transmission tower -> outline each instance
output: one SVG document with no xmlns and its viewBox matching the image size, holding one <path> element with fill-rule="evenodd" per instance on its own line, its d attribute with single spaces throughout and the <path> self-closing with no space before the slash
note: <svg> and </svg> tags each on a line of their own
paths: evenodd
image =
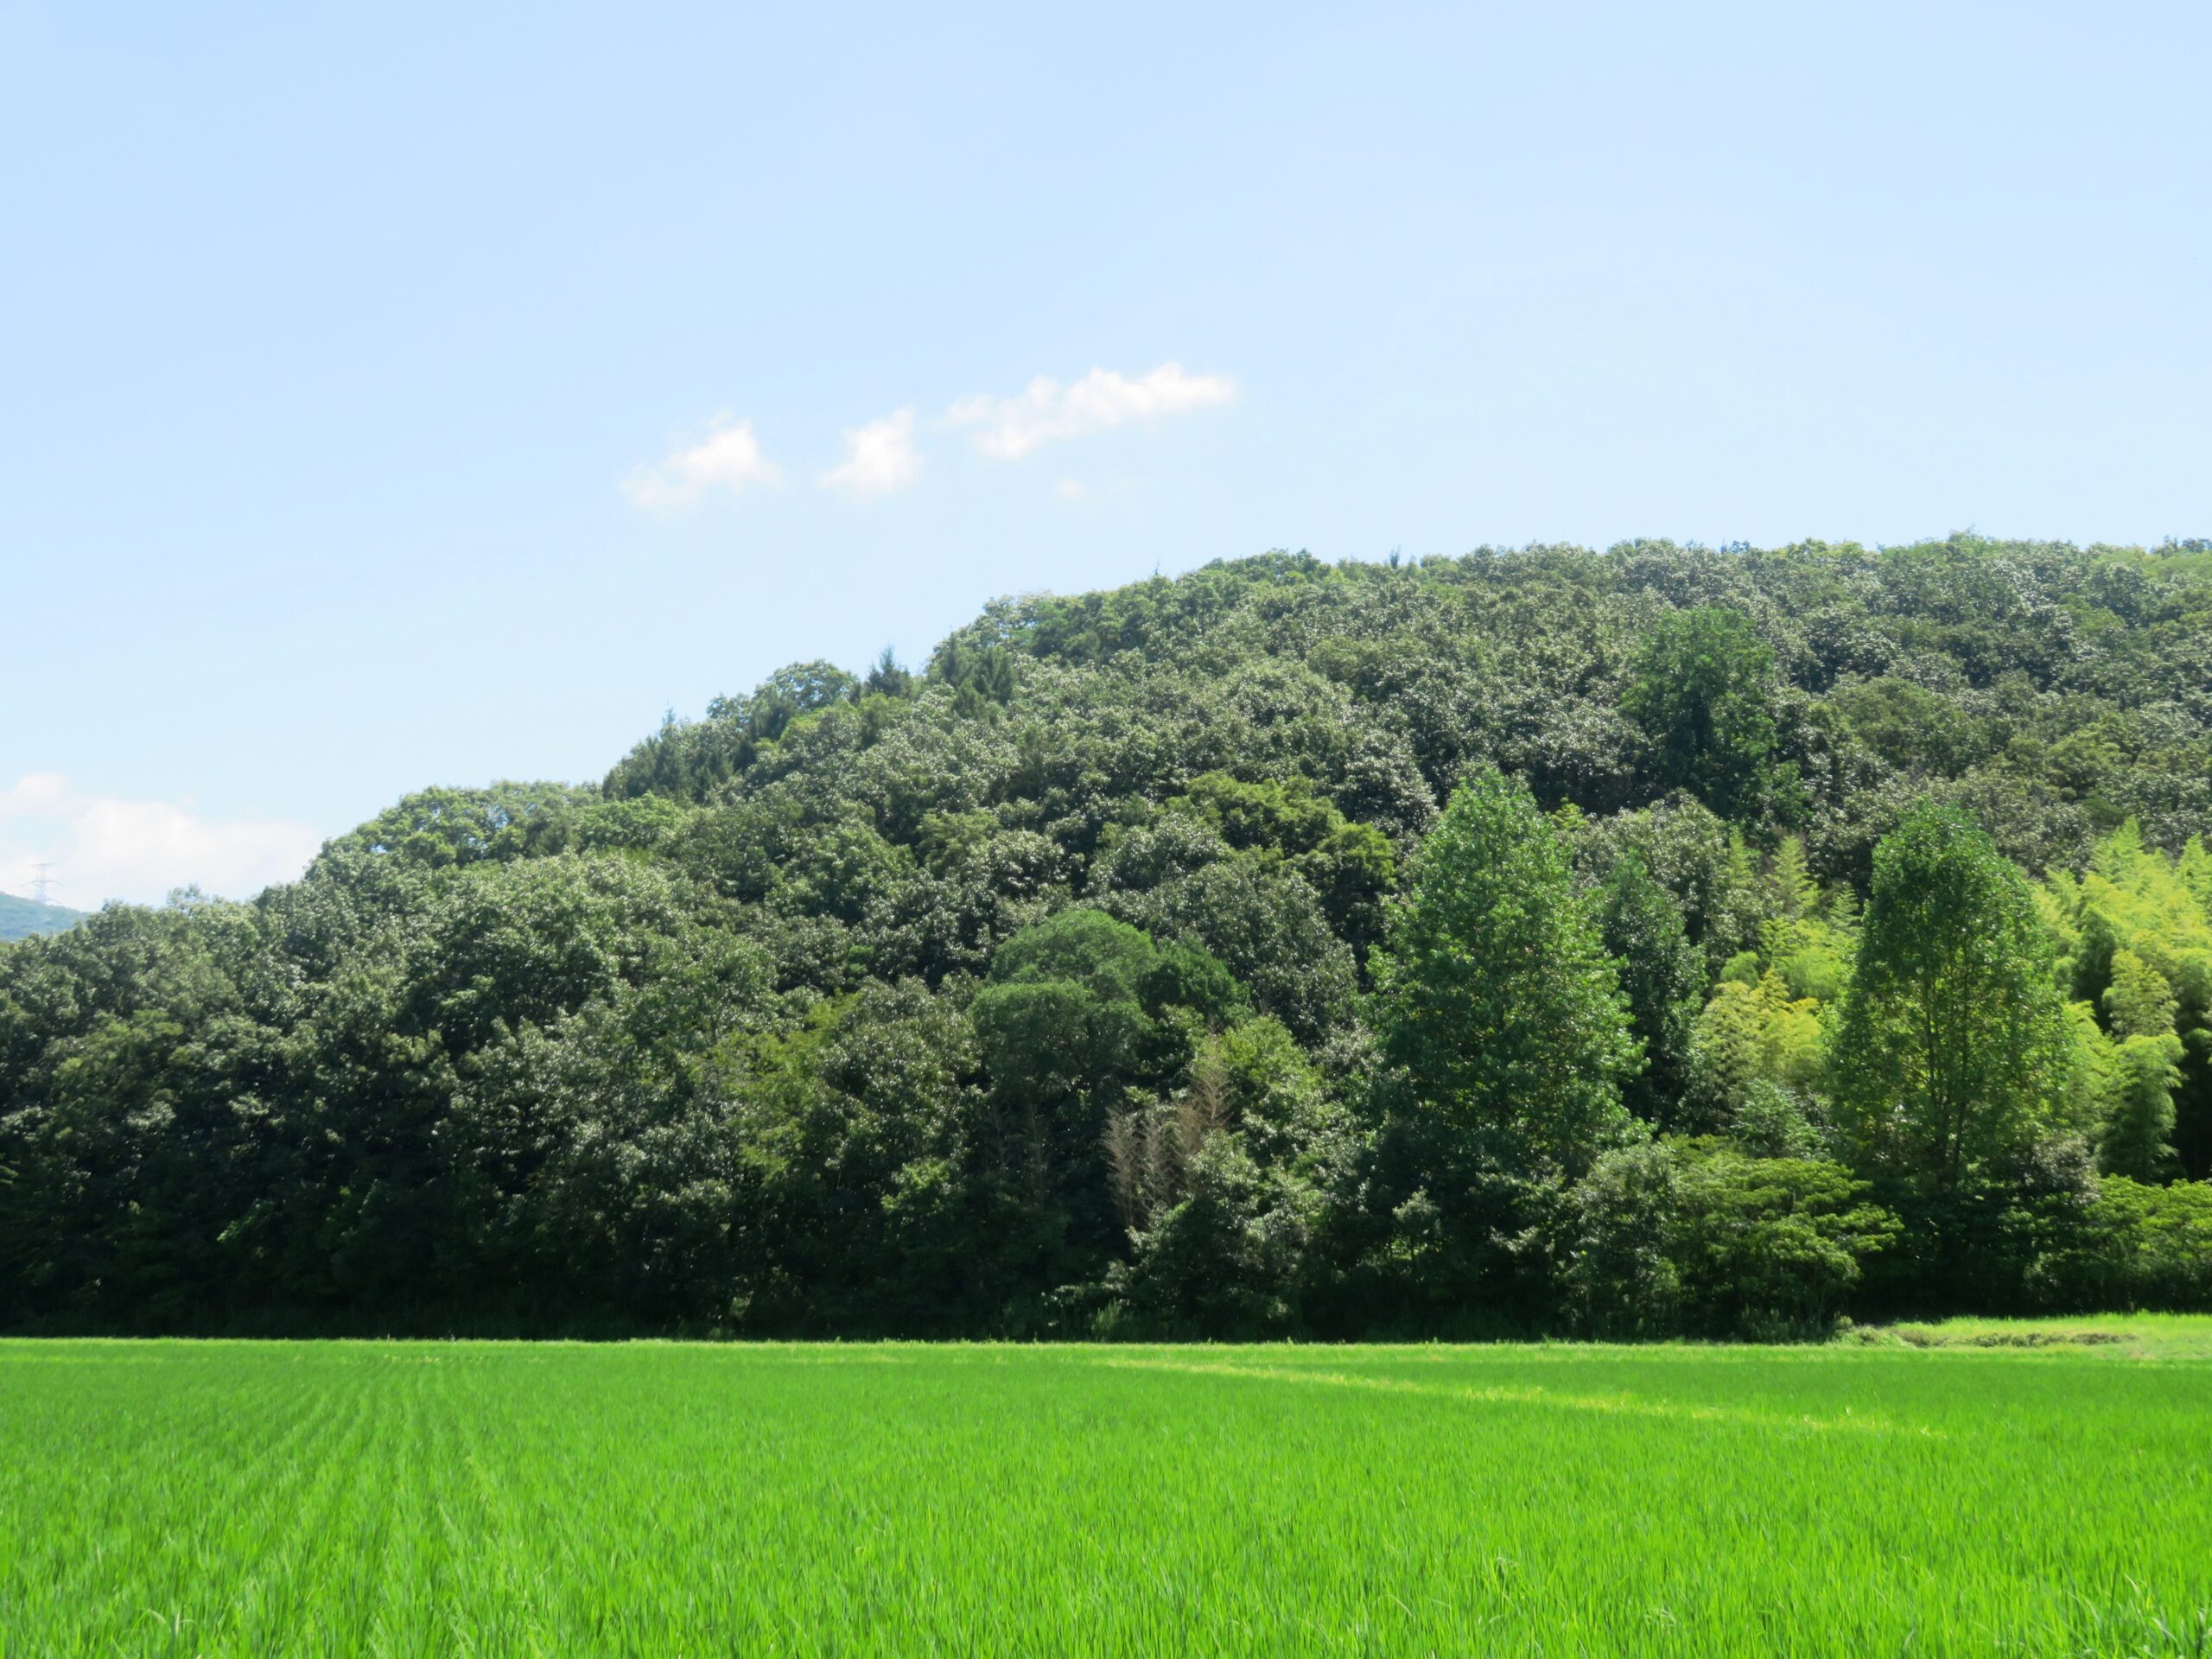
<svg viewBox="0 0 2212 1659">
<path fill-rule="evenodd" d="M 35 874 L 31 883 L 33 901 L 41 905 L 49 904 L 51 889 L 60 883 L 50 874 L 55 865 L 51 861 L 43 861 L 33 865 Z"/>
</svg>

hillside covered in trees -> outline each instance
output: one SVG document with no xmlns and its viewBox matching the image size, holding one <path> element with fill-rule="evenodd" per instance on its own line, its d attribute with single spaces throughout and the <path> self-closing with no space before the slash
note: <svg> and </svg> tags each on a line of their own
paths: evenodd
<svg viewBox="0 0 2212 1659">
<path fill-rule="evenodd" d="M 65 934 L 0 946 L 0 1325 L 20 1330 L 700 1332 L 785 1335 L 1786 1334 L 1885 1313 L 2212 1304 L 2212 544 L 2087 549 L 1961 538 L 1902 549 L 1535 548 L 1386 566 L 1273 554 L 1097 594 L 996 602 L 916 669 L 800 664 L 648 736 L 597 785 L 427 790 L 329 844 L 301 880 L 252 900 L 110 908 Z"/>
<path fill-rule="evenodd" d="M 83 918 L 83 912 L 0 892 L 0 943 L 62 931 Z"/>
</svg>

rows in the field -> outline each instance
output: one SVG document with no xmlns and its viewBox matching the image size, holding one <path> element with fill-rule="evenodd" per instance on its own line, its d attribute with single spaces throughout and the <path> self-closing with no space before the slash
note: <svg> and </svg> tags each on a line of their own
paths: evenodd
<svg viewBox="0 0 2212 1659">
<path fill-rule="evenodd" d="M 1862 1651 L 1916 1628 L 1916 1649 L 2127 1649 L 2212 1600 L 2197 1538 L 2209 1517 L 2199 1373 L 2098 1370 L 1998 1357 L 1760 1366 L 1597 1354 L 1571 1365 L 1546 1352 L 793 1351 L 391 1349 L 179 1349 L 170 1364 L 0 1365 L 0 1651 L 298 1651 L 303 1630 L 335 1652 L 663 1651 L 714 1645 L 822 1654 L 953 1646 L 967 1651 L 1351 1651 L 1519 1645 L 1560 1631 L 1607 1651 Z"/>
</svg>

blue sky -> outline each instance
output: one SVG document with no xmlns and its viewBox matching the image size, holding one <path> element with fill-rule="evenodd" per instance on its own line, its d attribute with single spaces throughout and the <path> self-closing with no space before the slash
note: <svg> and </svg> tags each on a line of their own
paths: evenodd
<svg viewBox="0 0 2212 1659">
<path fill-rule="evenodd" d="M 2212 533 L 2212 137 L 2201 110 L 2212 15 L 2204 6 L 1196 8 L 177 7 L 16 4 L 0 10 L 0 889 L 51 859 L 64 902 L 156 898 L 175 883 L 245 893 L 410 788 L 508 776 L 594 778 L 656 721 L 806 657 L 861 664 L 888 643 L 910 662 L 995 594 L 1090 588 L 1281 546 L 1369 558 L 1538 540 L 1900 541 L 1956 529 L 2119 542 Z"/>
</svg>

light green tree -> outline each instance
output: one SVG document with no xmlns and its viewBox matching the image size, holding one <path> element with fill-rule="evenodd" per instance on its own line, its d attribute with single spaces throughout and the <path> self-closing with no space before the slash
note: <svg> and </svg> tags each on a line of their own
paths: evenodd
<svg viewBox="0 0 2212 1659">
<path fill-rule="evenodd" d="M 1567 847 L 1522 784 L 1486 768 L 1461 786 L 1421 850 L 1413 886 L 1392 906 L 1389 946 L 1373 957 L 1379 1029 L 1387 1057 L 1407 1075 L 1421 1111 L 1509 1168 L 1523 1173 L 1580 1173 L 1597 1154 L 1633 1135 L 1619 1089 L 1637 1062 L 1628 1008 L 1589 902 L 1573 884 Z"/>
<path fill-rule="evenodd" d="M 2185 1052 L 2181 1039 L 2170 1029 L 2161 1033 L 2126 1036 L 2116 1044 L 2113 1094 L 2097 1141 L 2099 1165 L 2105 1172 L 2148 1182 L 2168 1179 L 2177 1172 L 2177 1160 L 2171 1143 L 2176 1121 L 2175 1091 L 2183 1082 L 2179 1065 Z"/>
<path fill-rule="evenodd" d="M 1862 1167 L 1948 1192 L 1996 1157 L 2023 1150 L 2059 1123 L 2069 1093 L 2069 1052 L 2064 1012 L 2052 982 L 2045 938 L 2027 881 L 1970 818 L 1953 807 L 1916 807 L 1878 846 L 1853 981 L 1842 1007 L 1831 1059 L 1834 1124 Z"/>
<path fill-rule="evenodd" d="M 2111 982 L 2101 997 L 2111 1032 L 2120 1039 L 2172 1035 L 2178 1001 L 2168 980 L 2133 950 L 2123 948 L 2113 952 L 2111 963 Z"/>
<path fill-rule="evenodd" d="M 2111 1038 L 2111 1080 L 2100 1110 L 2100 1156 L 2107 1169 L 2150 1178 L 2152 1172 L 2202 1176 L 2212 1170 L 2212 864 L 2200 839 L 2192 838 L 2177 860 L 2145 842 L 2139 825 L 2130 819 L 2098 842 L 2086 873 L 2053 872 L 2038 890 L 2045 915 L 2065 954 L 2064 970 L 2078 995 L 2088 998 Z"/>
</svg>

